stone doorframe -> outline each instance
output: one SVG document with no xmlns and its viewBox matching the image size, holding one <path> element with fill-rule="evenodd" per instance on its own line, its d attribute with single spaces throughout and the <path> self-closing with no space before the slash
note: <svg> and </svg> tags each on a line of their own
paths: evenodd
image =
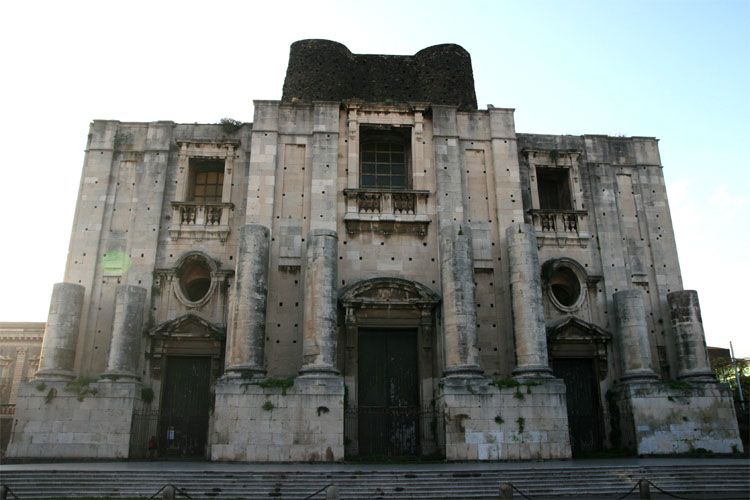
<svg viewBox="0 0 750 500">
<path fill-rule="evenodd" d="M 549 362 L 554 358 L 594 358 L 598 379 L 600 382 L 608 376 L 608 346 L 613 336 L 604 329 L 573 316 L 568 316 L 547 325 L 547 335 Z"/>
<path fill-rule="evenodd" d="M 358 454 L 356 410 L 358 399 L 357 388 L 358 364 L 358 333 L 360 328 L 372 328 L 381 329 L 396 328 L 405 329 L 414 328 L 417 332 L 417 351 L 420 405 L 426 411 L 434 410 L 433 399 L 436 380 L 439 376 L 438 356 L 441 343 L 435 338 L 436 326 L 436 308 L 441 299 L 438 293 L 418 282 L 394 277 L 378 277 L 359 281 L 341 289 L 339 296 L 339 305 L 344 313 L 340 315 L 344 320 L 339 330 L 339 351 L 340 369 L 346 385 L 345 412 L 345 444 L 347 454 Z M 421 427 L 420 446 L 422 455 L 435 453 L 437 446 L 431 425 L 425 425 L 424 418 Z"/>
</svg>

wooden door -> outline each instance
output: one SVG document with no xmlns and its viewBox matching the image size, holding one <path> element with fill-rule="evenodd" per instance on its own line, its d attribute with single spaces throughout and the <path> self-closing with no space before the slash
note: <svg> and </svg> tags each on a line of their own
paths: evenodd
<svg viewBox="0 0 750 500">
<path fill-rule="evenodd" d="M 358 425 L 359 451 L 360 455 L 375 456 L 400 456 L 417 455 L 419 451 L 419 402 L 416 330 L 392 329 L 390 330 L 361 330 L 359 336 L 358 358 L 359 362 L 358 387 Z"/>
</svg>

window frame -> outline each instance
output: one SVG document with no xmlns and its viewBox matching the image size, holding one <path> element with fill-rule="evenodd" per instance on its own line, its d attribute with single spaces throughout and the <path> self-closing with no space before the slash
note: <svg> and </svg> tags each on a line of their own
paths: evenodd
<svg viewBox="0 0 750 500">
<path fill-rule="evenodd" d="M 379 126 L 363 125 L 359 132 L 359 173 L 358 186 L 362 189 L 369 189 L 381 191 L 400 191 L 412 189 L 413 183 L 411 161 L 411 143 L 412 127 Z M 402 185 L 394 185 L 393 178 L 403 178 Z M 394 172 L 394 167 L 401 167 L 401 173 Z M 394 161 L 400 154 L 402 162 Z M 378 182 L 379 179 L 388 179 L 388 182 Z M 371 177 L 372 181 L 366 180 L 367 177 Z"/>
</svg>

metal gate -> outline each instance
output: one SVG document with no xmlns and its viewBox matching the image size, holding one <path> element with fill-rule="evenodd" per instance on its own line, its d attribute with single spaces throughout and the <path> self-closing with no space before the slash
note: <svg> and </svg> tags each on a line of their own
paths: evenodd
<svg viewBox="0 0 750 500">
<path fill-rule="evenodd" d="M 590 452 L 601 451 L 603 443 L 603 434 L 599 398 L 599 391 L 593 358 L 559 358 L 553 360 L 552 365 L 555 376 L 564 380 L 566 387 L 566 397 L 572 452 L 574 456 Z"/>
<path fill-rule="evenodd" d="M 419 424 L 420 414 L 416 338 L 416 330 L 394 329 L 390 330 L 361 330 L 359 336 L 358 359 L 359 366 L 358 383 L 358 428 L 359 454 L 370 456 L 398 456 L 417 455 L 419 451 Z"/>
<path fill-rule="evenodd" d="M 158 443 L 161 456 L 176 457 L 205 457 L 209 416 L 210 399 L 211 361 L 210 357 L 168 357 L 166 361 L 166 374 L 158 426 Z"/>
</svg>

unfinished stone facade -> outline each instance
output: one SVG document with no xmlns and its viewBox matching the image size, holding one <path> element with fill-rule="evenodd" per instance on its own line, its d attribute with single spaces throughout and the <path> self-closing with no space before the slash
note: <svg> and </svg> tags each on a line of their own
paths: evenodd
<svg viewBox="0 0 750 500">
<path fill-rule="evenodd" d="M 157 437 L 160 454 L 237 461 L 337 461 L 349 456 L 431 455 L 453 460 L 541 459 L 626 447 L 640 454 L 678 453 L 700 448 L 728 454 L 741 448 L 730 394 L 707 371 L 705 344 L 696 293 L 683 290 L 657 142 L 650 137 L 556 136 L 516 133 L 512 108 L 477 109 L 469 53 L 454 44 L 431 47 L 413 56 L 358 56 L 334 41 L 306 40 L 294 43 L 281 101 L 255 101 L 253 124 L 204 124 L 92 122 L 64 282 L 55 286 L 39 371 L 21 394 L 9 453 L 15 457 L 143 457 L 149 436 Z"/>
</svg>

